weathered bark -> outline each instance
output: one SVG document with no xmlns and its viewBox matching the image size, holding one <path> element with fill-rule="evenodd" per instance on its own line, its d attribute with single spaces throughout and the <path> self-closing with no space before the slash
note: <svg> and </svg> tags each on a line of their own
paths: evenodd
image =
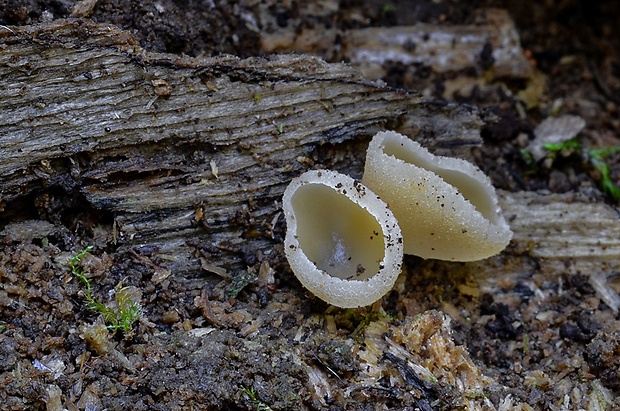
<svg viewBox="0 0 620 411">
<path fill-rule="evenodd" d="M 215 265 L 236 266 L 240 261 L 239 245 L 253 241 L 252 251 L 274 245 L 273 223 L 279 222 L 277 202 L 287 181 L 311 165 L 324 165 L 360 174 L 365 140 L 385 124 L 418 136 L 433 148 L 463 153 L 479 142 L 480 119 L 473 108 L 422 102 L 418 95 L 392 89 L 364 80 L 357 70 L 342 64 L 328 64 L 317 58 L 287 55 L 243 60 L 229 56 L 201 59 L 143 52 L 127 33 L 114 28 L 78 21 L 56 21 L 47 25 L 0 31 L 0 70 L 2 99 L 0 103 L 0 187 L 4 206 L 9 208 L 14 200 L 47 187 L 61 187 L 68 192 L 83 195 L 94 208 L 113 213 L 116 239 L 120 247 L 159 246 L 161 255 L 167 255 L 174 271 L 197 268 L 197 258 L 190 256 L 189 240 L 210 250 L 209 257 Z M 452 121 L 459 121 L 460 128 L 453 127 Z"/>
<path fill-rule="evenodd" d="M 552 273 L 569 274 L 580 273 L 586 275 L 600 273 L 611 274 L 620 270 L 620 210 L 607 204 L 593 202 L 584 196 L 575 193 L 559 194 L 543 194 L 531 192 L 504 194 L 502 202 L 504 212 L 514 232 L 512 243 L 511 254 L 533 260 L 539 268 Z"/>
<path fill-rule="evenodd" d="M 492 68 L 492 75 L 496 77 L 525 78 L 531 74 L 532 68 L 522 52 L 519 37 L 514 23 L 506 10 L 496 9 L 481 9 L 476 24 L 460 25 L 417 24 L 405 26 L 353 28 L 346 30 L 320 28 L 297 31 L 294 24 L 290 24 L 283 28 L 277 26 L 272 13 L 262 13 L 261 18 L 263 25 L 270 22 L 275 31 L 261 35 L 262 48 L 269 52 L 295 52 L 315 55 L 319 50 L 322 55 L 333 56 L 332 61 L 344 60 L 361 69 L 366 78 L 379 78 L 385 75 L 384 66 L 386 62 L 400 63 L 406 66 L 421 66 L 428 67 L 436 73 L 468 71 L 479 72 Z M 317 10 L 312 10 L 309 14 L 314 15 Z"/>
<path fill-rule="evenodd" d="M 551 281 L 558 276 L 578 274 L 586 276 L 602 300 L 615 312 L 620 311 L 620 299 L 617 288 L 612 288 L 610 280 L 620 272 L 620 210 L 607 204 L 593 202 L 584 195 L 576 193 L 557 194 L 527 192 L 503 193 L 501 204 L 505 214 L 515 234 L 510 246 L 502 255 L 480 262 L 474 263 L 470 269 L 483 279 L 482 284 L 489 292 L 520 281 L 530 281 L 533 274 L 540 274 Z"/>
<path fill-rule="evenodd" d="M 418 95 L 388 88 L 365 80 L 357 71 L 344 64 L 328 64 L 316 58 L 287 55 L 243 60 L 229 56 L 199 59 L 143 52 L 129 35 L 116 29 L 79 21 L 57 21 L 48 25 L 0 31 L 0 94 L 0 189 L 5 209 L 24 196 L 55 186 L 83 197 L 95 208 L 112 214 L 119 251 L 141 246 L 156 247 L 174 273 L 200 269 L 199 255 L 212 271 L 219 267 L 237 269 L 253 262 L 258 252 L 270 253 L 281 241 L 283 223 L 277 202 L 289 179 L 310 167 L 326 166 L 360 176 L 368 137 L 385 125 L 415 137 L 436 152 L 462 156 L 478 143 L 481 121 L 474 108 L 422 101 Z M 617 211 L 603 204 L 592 204 L 578 199 L 527 193 L 506 194 L 502 205 L 516 234 L 512 245 L 501 258 L 514 258 L 512 264 L 499 264 L 497 259 L 469 265 L 488 277 L 504 273 L 518 278 L 539 263 L 552 272 L 620 270 L 620 228 Z"/>
<path fill-rule="evenodd" d="M 262 26 L 271 29 L 261 33 L 262 49 L 268 52 L 294 52 L 328 57 L 330 61 L 346 61 L 360 70 L 366 79 L 394 78 L 390 72 L 394 69 L 398 82 L 410 82 L 410 86 L 426 95 L 441 95 L 451 100 L 455 94 L 470 95 L 473 87 L 482 87 L 495 79 L 529 79 L 535 71 L 523 52 L 515 23 L 505 10 L 488 8 L 478 9 L 471 24 L 458 25 L 450 24 L 425 24 L 417 22 L 404 26 L 335 28 L 320 23 L 337 20 L 336 10 L 326 7 L 321 10 L 308 4 L 306 8 L 300 4 L 296 17 L 287 22 L 286 27 L 280 27 L 274 14 L 264 6 L 258 16 Z M 317 20 L 316 26 L 309 28 L 304 26 L 302 21 Z"/>
</svg>

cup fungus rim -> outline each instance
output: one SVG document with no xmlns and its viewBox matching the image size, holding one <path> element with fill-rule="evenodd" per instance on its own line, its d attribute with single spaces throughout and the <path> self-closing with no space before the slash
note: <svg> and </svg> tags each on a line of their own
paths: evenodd
<svg viewBox="0 0 620 411">
<path fill-rule="evenodd" d="M 346 175 L 330 170 L 310 170 L 292 180 L 284 193 L 282 203 L 287 224 L 286 235 L 284 243 L 286 255 L 292 270 L 303 285 L 317 296 L 330 304 L 344 308 L 351 308 L 369 305 L 378 300 L 392 288 L 401 270 L 403 255 L 403 243 L 401 231 L 398 222 L 383 200 L 362 183 Z M 339 278 L 320 269 L 311 261 L 303 250 L 297 234 L 298 224 L 292 200 L 296 190 L 309 184 L 319 184 L 329 188 L 342 195 L 375 218 L 382 231 L 384 255 L 379 264 L 377 273 L 364 280 Z M 300 269 L 305 266 L 305 271 Z"/>
<path fill-rule="evenodd" d="M 495 190 L 488 176 L 474 164 L 462 159 L 435 155 L 420 144 L 401 134 L 393 131 L 381 131 L 374 136 L 368 147 L 363 181 L 389 203 L 401 226 L 405 240 L 405 253 L 423 257 L 455 261 L 473 261 L 486 258 L 498 253 L 506 247 L 512 237 L 511 229 L 503 216 Z M 438 240 L 439 236 L 429 239 L 427 232 L 419 233 L 416 238 L 410 233 L 417 228 L 410 226 L 411 222 L 419 222 L 425 219 L 430 220 L 432 215 L 439 226 L 454 225 L 449 236 L 446 230 L 442 231 L 443 238 L 448 240 L 440 250 L 427 244 Z M 404 153 L 391 154 L 384 149 L 388 142 L 399 145 Z M 405 190 L 401 188 L 414 183 L 418 184 L 416 190 Z M 475 244 L 464 244 L 467 238 L 472 242 L 479 242 L 480 248 Z M 450 241 L 454 243 L 452 250 L 447 246 Z M 433 196 L 437 196 L 437 204 L 432 203 Z M 460 240 L 462 249 L 457 249 L 456 245 Z M 409 161 L 403 157 L 408 156 L 415 161 Z M 397 188 L 396 177 L 401 179 Z M 425 220 L 426 228 L 431 224 Z"/>
</svg>

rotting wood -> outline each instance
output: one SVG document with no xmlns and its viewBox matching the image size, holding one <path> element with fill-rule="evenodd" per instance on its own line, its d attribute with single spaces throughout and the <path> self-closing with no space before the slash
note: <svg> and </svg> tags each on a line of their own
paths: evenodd
<svg viewBox="0 0 620 411">
<path fill-rule="evenodd" d="M 561 194 L 523 192 L 510 194 L 504 193 L 502 204 L 505 216 L 509 220 L 514 232 L 513 242 L 519 243 L 523 247 L 528 247 L 528 243 L 536 244 L 528 253 L 533 257 L 543 260 L 586 259 L 615 264 L 611 271 L 618 270 L 620 262 L 620 210 L 607 204 L 593 202 L 585 196 L 573 193 Z"/>
<path fill-rule="evenodd" d="M 513 21 L 505 10 L 495 9 L 486 9 L 480 16 L 482 21 L 477 24 L 465 25 L 456 25 L 418 24 L 409 26 L 371 27 L 345 30 L 329 29 L 306 29 L 299 33 L 295 31 L 293 25 L 278 29 L 268 34 L 262 34 L 261 42 L 264 50 L 271 52 L 295 52 L 313 54 L 319 49 L 323 55 L 331 55 L 362 67 L 365 76 L 371 78 L 378 77 L 372 73 L 383 73 L 383 66 L 386 61 L 408 65 L 420 65 L 427 66 L 436 73 L 454 72 L 470 69 L 482 71 L 492 67 L 494 75 L 498 77 L 527 77 L 533 69 L 522 53 L 518 34 Z M 265 19 L 269 16 L 266 12 Z"/>
<path fill-rule="evenodd" d="M 409 265 L 408 274 L 414 276 L 421 273 L 467 278 L 476 283 L 480 291 L 495 295 L 504 295 L 520 283 L 527 285 L 534 290 L 562 282 L 559 278 L 578 274 L 588 278 L 600 298 L 616 313 L 620 307 L 620 283 L 617 278 L 620 271 L 620 210 L 608 204 L 596 202 L 583 193 L 513 192 L 500 191 L 500 206 L 514 233 L 513 239 L 507 248 L 498 255 L 484 260 L 464 263 L 421 260 Z"/>
<path fill-rule="evenodd" d="M 0 89 L 4 98 L 0 100 L 0 178 L 1 202 L 6 209 L 28 194 L 40 192 L 42 188 L 59 187 L 72 194 L 84 196 L 94 208 L 112 214 L 119 251 L 142 247 L 157 248 L 174 274 L 200 270 L 200 255 L 208 267 L 240 269 L 253 262 L 257 253 L 268 253 L 280 246 L 283 223 L 278 202 L 285 185 L 294 176 L 311 167 L 331 167 L 360 178 L 367 141 L 377 129 L 388 126 L 413 137 L 440 154 L 464 155 L 479 142 L 481 122 L 475 109 L 466 106 L 422 101 L 418 95 L 390 89 L 363 79 L 357 71 L 343 64 L 328 64 L 316 58 L 292 55 L 243 60 L 229 56 L 199 59 L 143 52 L 129 34 L 114 28 L 78 21 L 57 21 L 43 26 L 15 28 L 0 34 Z M 471 264 L 486 278 L 510 271 L 512 276 L 525 275 L 537 264 L 553 273 L 620 270 L 619 225 L 617 211 L 608 206 L 575 199 L 529 193 L 507 193 L 502 204 L 515 232 L 514 244 L 498 258 Z M 517 261 L 510 265 L 499 264 L 507 257 Z"/>
<path fill-rule="evenodd" d="M 319 11 L 308 5 L 300 7 L 295 18 L 290 19 L 285 27 L 279 26 L 273 13 L 264 7 L 259 15 L 261 26 L 272 28 L 261 34 L 262 48 L 269 52 L 294 52 L 314 55 L 329 56 L 330 61 L 346 61 L 362 71 L 365 78 L 376 79 L 389 77 L 388 68 L 392 67 L 401 72 L 408 72 L 415 81 L 415 86 L 418 91 L 430 92 L 437 87 L 437 79 L 442 78 L 443 96 L 451 96 L 456 90 L 467 96 L 473 86 L 480 86 L 491 80 L 500 78 L 527 79 L 533 74 L 533 67 L 523 53 L 515 23 L 505 10 L 489 8 L 477 10 L 475 23 L 465 25 L 416 23 L 411 25 L 383 27 L 369 27 L 342 29 L 321 26 L 320 22 L 312 29 L 303 26 L 300 22 L 305 21 L 304 16 L 315 16 Z M 323 8 L 322 21 L 334 21 L 337 9 Z"/>
<path fill-rule="evenodd" d="M 480 119 L 475 108 L 422 101 L 419 95 L 393 89 L 365 80 L 358 71 L 344 64 L 328 64 L 318 58 L 291 55 L 244 59 L 229 56 L 201 59 L 143 52 L 129 34 L 116 28 L 78 20 L 58 21 L 38 26 L 17 28 L 0 33 L 0 92 L 4 97 L 0 102 L 0 175 L 1 203 L 5 208 L 27 195 L 55 186 L 73 195 L 82 195 L 95 209 L 111 213 L 114 219 L 115 237 L 121 250 L 142 245 L 157 246 L 175 272 L 200 268 L 188 242 L 201 247 L 213 264 L 236 268 L 248 263 L 241 256 L 272 248 L 277 236 L 271 224 L 279 224 L 277 202 L 288 180 L 309 167 L 324 165 L 359 174 L 364 156 L 364 142 L 381 127 L 389 126 L 416 136 L 438 152 L 465 153 L 479 142 Z"/>
<path fill-rule="evenodd" d="M 501 192 L 500 201 L 503 212 L 514 233 L 511 245 L 500 255 L 483 261 L 472 263 L 467 269 L 475 273 L 481 281 L 481 286 L 485 291 L 493 292 L 502 287 L 522 281 L 529 282 L 534 274 L 540 274 L 550 281 L 554 281 L 560 276 L 580 274 L 590 278 L 598 294 L 614 311 L 618 311 L 618 294 L 620 290 L 617 277 L 620 272 L 620 209 L 604 203 L 593 202 L 587 195 L 578 193 L 555 194 L 551 193 L 523 192 L 511 193 Z"/>
</svg>

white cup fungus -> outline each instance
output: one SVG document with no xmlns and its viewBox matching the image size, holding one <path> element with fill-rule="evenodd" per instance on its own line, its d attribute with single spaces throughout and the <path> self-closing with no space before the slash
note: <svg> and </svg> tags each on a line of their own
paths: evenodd
<svg viewBox="0 0 620 411">
<path fill-rule="evenodd" d="M 402 135 L 392 131 L 383 131 L 375 135 L 368 148 L 363 179 L 363 183 L 380 196 L 387 204 L 396 217 L 402 230 L 404 242 L 404 253 L 422 257 L 456 261 L 472 261 L 486 258 L 501 252 L 511 240 L 512 233 L 501 213 L 495 190 L 487 176 L 473 164 L 461 159 L 433 155 L 419 144 Z"/>
<path fill-rule="evenodd" d="M 324 170 L 312 170 L 292 180 L 283 196 L 283 209 L 287 224 L 285 243 L 285 252 L 291 268 L 301 283 L 316 296 L 333 305 L 344 308 L 351 308 L 369 305 L 378 300 L 391 289 L 400 272 L 403 254 L 403 242 L 400 227 L 393 214 L 379 197 L 360 182 L 340 173 Z"/>
</svg>

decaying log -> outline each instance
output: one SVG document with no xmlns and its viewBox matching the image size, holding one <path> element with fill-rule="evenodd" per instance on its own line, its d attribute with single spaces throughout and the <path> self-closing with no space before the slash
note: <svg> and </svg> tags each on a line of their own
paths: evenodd
<svg viewBox="0 0 620 411">
<path fill-rule="evenodd" d="M 3 206 L 10 209 L 15 200 L 45 188 L 58 187 L 69 193 L 83 196 L 96 209 L 113 213 L 116 243 L 124 249 L 141 245 L 159 248 L 160 254 L 169 259 L 173 272 L 199 268 L 187 240 L 204 249 L 212 264 L 229 267 L 243 265 L 241 245 L 251 243 L 253 251 L 274 246 L 274 224 L 281 223 L 277 202 L 288 180 L 311 166 L 329 166 L 360 175 L 367 138 L 386 124 L 418 137 L 437 150 L 466 153 L 468 148 L 479 143 L 480 120 L 475 109 L 460 106 L 422 102 L 417 94 L 394 90 L 366 80 L 354 69 L 344 64 L 328 64 L 317 58 L 287 55 L 242 60 L 231 56 L 201 59 L 149 53 L 141 50 L 131 36 L 118 29 L 82 21 L 55 21 L 49 24 L 0 32 L 0 87 L 3 97 L 0 101 L 0 186 Z"/>
<path fill-rule="evenodd" d="M 501 255 L 485 261 L 474 263 L 473 272 L 477 273 L 482 280 L 483 288 L 490 292 L 508 284 L 515 284 L 520 281 L 530 281 L 533 274 L 538 273 L 552 282 L 559 276 L 578 274 L 587 277 L 601 299 L 615 312 L 620 311 L 620 285 L 617 280 L 620 273 L 620 210 L 608 204 L 593 202 L 585 195 L 576 193 L 554 194 L 546 193 L 520 192 L 518 193 L 502 193 L 501 205 L 514 233 L 514 237 L 508 249 Z"/>
<path fill-rule="evenodd" d="M 437 77 L 442 77 L 443 96 L 451 96 L 454 91 L 461 90 L 466 96 L 474 85 L 480 86 L 486 81 L 499 78 L 525 79 L 532 75 L 533 67 L 523 53 L 515 23 L 504 9 L 480 9 L 473 24 L 462 25 L 417 23 L 403 26 L 351 28 L 346 30 L 319 26 L 311 29 L 302 26 L 305 15 L 313 16 L 321 12 L 309 5 L 307 10 L 300 6 L 299 15 L 284 27 L 279 27 L 273 14 L 265 10 L 260 15 L 261 25 L 272 29 L 261 34 L 262 48 L 269 52 L 295 52 L 313 55 L 330 56 L 330 61 L 346 61 L 363 72 L 364 78 L 373 79 L 385 78 L 389 74 L 385 67 L 392 67 L 415 78 L 414 85 L 420 92 L 437 88 Z M 323 8 L 323 21 L 332 21 L 335 10 Z"/>
<path fill-rule="evenodd" d="M 278 202 L 284 187 L 292 177 L 311 167 L 331 167 L 360 178 L 368 137 L 386 125 L 412 136 L 440 154 L 464 155 L 479 142 L 481 122 L 474 108 L 424 101 L 418 95 L 392 89 L 367 81 L 354 69 L 344 64 L 328 64 L 316 58 L 288 55 L 243 60 L 229 56 L 201 59 L 149 53 L 141 50 L 130 35 L 117 29 L 80 21 L 56 21 L 49 24 L 0 32 L 0 155 L 0 201 L 6 212 L 25 196 L 56 187 L 88 201 L 93 208 L 112 215 L 118 251 L 144 246 L 157 249 L 174 273 L 200 270 L 200 255 L 208 270 L 223 268 L 237 270 L 252 262 L 258 252 L 269 253 L 281 243 L 283 223 Z M 543 266 L 552 274 L 580 271 L 614 272 L 620 270 L 620 228 L 617 210 L 603 204 L 591 203 L 576 198 L 532 193 L 505 194 L 502 204 L 516 235 L 511 246 L 501 257 L 472 264 L 486 279 L 503 273 L 518 276 Z M 24 231 L 48 232 L 50 225 L 9 225 L 1 235 L 24 235 Z M 503 264 L 505 258 L 513 258 L 511 266 Z"/>
<path fill-rule="evenodd" d="M 504 215 L 512 228 L 514 235 L 508 247 L 499 255 L 483 260 L 465 263 L 426 261 L 417 260 L 409 266 L 409 275 L 413 276 L 424 273 L 474 279 L 479 288 L 471 295 L 477 295 L 481 291 L 496 296 L 505 295 L 519 284 L 525 284 L 534 291 L 561 284 L 561 277 L 581 275 L 590 282 L 600 299 L 615 312 L 620 312 L 620 215 L 619 209 L 608 204 L 597 202 L 582 193 L 514 192 L 500 191 L 500 204 Z"/>
<path fill-rule="evenodd" d="M 584 196 L 572 193 L 564 194 L 542 194 L 530 192 L 523 192 L 504 195 L 502 203 L 505 217 L 509 220 L 514 232 L 513 242 L 523 249 L 527 249 L 530 256 L 538 259 L 543 264 L 552 263 L 557 264 L 564 261 L 562 269 L 573 273 L 577 270 L 587 271 L 587 267 L 593 268 L 591 264 L 601 264 L 608 266 L 607 272 L 619 271 L 620 267 L 620 210 L 604 203 L 594 203 Z M 575 265 L 570 263 L 573 259 L 580 262 Z"/>
</svg>

